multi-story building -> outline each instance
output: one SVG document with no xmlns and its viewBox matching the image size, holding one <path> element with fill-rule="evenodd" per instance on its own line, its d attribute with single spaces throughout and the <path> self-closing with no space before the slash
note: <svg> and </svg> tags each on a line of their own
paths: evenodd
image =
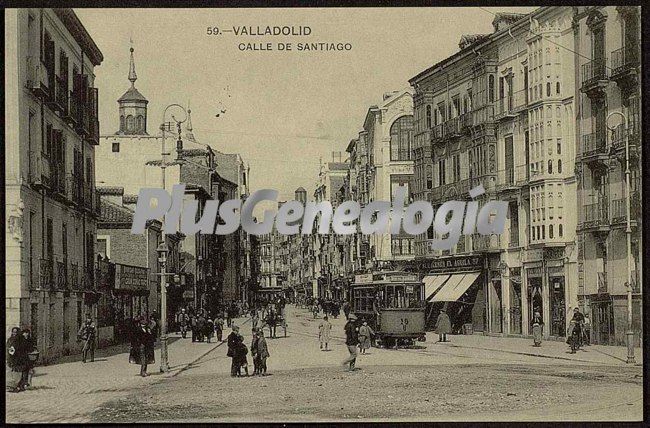
<svg viewBox="0 0 650 428">
<path fill-rule="evenodd" d="M 433 228 L 416 239 L 416 252 L 423 275 L 434 266 L 428 260 L 437 257 L 448 257 L 452 263 L 472 255 L 471 269 L 464 266 L 447 277 L 439 273 L 425 278 L 434 302 L 436 291 L 459 282 L 469 306 L 446 301 L 457 317 L 457 327 L 470 322 L 475 330 L 501 334 L 529 334 L 530 320 L 536 310 L 543 314 L 545 336 L 564 336 L 568 323 L 567 311 L 577 304 L 577 251 L 574 243 L 576 222 L 571 195 L 575 194 L 573 113 L 574 109 L 574 58 L 571 51 L 559 48 L 573 44 L 572 9 L 567 7 L 551 8 L 543 7 L 528 15 L 498 13 L 493 21 L 494 33 L 463 36 L 459 45 L 460 51 L 414 77 L 410 82 L 415 87 L 415 168 L 414 199 L 431 201 L 435 208 L 447 200 L 469 200 L 468 190 L 482 184 L 486 193 L 477 199 L 480 205 L 491 199 L 509 201 L 506 234 L 486 236 L 462 236 L 455 249 L 443 252 L 431 250 L 428 242 L 437 237 Z"/>
<path fill-rule="evenodd" d="M 579 274 L 579 298 L 585 311 L 592 313 L 593 337 L 596 343 L 623 345 L 628 327 L 627 315 L 628 269 L 631 269 L 633 299 L 632 318 L 635 341 L 638 347 L 641 328 L 641 231 L 642 220 L 641 199 L 641 99 L 640 76 L 641 40 L 640 7 L 577 7 L 574 24 L 576 74 L 575 89 L 577 101 L 575 137 L 578 142 L 576 165 L 579 182 L 577 191 Z M 630 244 L 629 268 L 626 229 L 627 215 L 626 200 L 630 205 Z M 626 186 L 626 142 L 629 147 L 629 192 Z"/>
<path fill-rule="evenodd" d="M 8 10 L 5 17 L 6 35 L 6 101 L 8 106 L 5 124 L 5 163 L 6 169 L 5 186 L 7 211 L 6 270 L 6 322 L 8 332 L 13 326 L 30 326 L 41 356 L 45 361 L 63 354 L 79 351 L 80 345 L 76 343 L 76 332 L 87 312 L 95 317 L 97 300 L 95 247 L 96 219 L 99 212 L 98 195 L 94 192 L 95 176 L 95 147 L 98 143 L 99 125 L 97 108 L 98 92 L 94 85 L 94 67 L 101 65 L 103 55 L 72 9 L 49 9 L 25 8 Z"/>
</svg>

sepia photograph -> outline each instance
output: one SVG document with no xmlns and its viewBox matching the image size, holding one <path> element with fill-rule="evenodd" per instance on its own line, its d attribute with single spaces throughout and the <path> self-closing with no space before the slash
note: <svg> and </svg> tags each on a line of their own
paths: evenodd
<svg viewBox="0 0 650 428">
<path fill-rule="evenodd" d="M 237 7 L 236 3 L 167 8 L 143 1 L 110 7 L 48 8 L 16 4 L 4 11 L 5 339 L 5 423 L 157 423 L 640 422 L 644 421 L 642 178 L 642 9 L 640 5 L 554 6 L 404 5 L 384 1 L 359 7 Z"/>
</svg>

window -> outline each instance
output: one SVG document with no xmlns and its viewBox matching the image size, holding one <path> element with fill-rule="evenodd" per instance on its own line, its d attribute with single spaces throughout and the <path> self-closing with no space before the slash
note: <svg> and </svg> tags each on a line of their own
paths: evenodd
<svg viewBox="0 0 650 428">
<path fill-rule="evenodd" d="M 554 231 L 552 223 L 550 226 L 549 224 L 549 239 L 553 239 L 554 237 Z"/>
<path fill-rule="evenodd" d="M 556 82 L 556 94 L 559 95 L 560 95 L 560 82 L 558 82 L 560 81 Z"/>
<path fill-rule="evenodd" d="M 562 173 L 562 163 L 561 159 L 558 159 L 558 163 L 557 170 L 558 173 Z"/>
<path fill-rule="evenodd" d="M 549 82 L 547 82 L 546 89 L 546 93 L 547 97 L 550 97 L 551 95 L 551 83 Z"/>
<path fill-rule="evenodd" d="M 560 139 L 558 139 L 557 142 L 557 154 L 560 155 L 561 153 L 562 140 Z"/>
<path fill-rule="evenodd" d="M 560 224 L 558 226 L 558 233 L 559 237 L 562 237 L 563 235 L 563 226 L 564 225 Z"/>
<path fill-rule="evenodd" d="M 120 130 L 121 132 L 125 132 L 125 117 L 122 115 L 120 115 Z"/>
<path fill-rule="evenodd" d="M 432 165 L 428 165 L 427 168 L 427 189 L 432 189 L 433 187 L 433 167 Z"/>
<path fill-rule="evenodd" d="M 444 159 L 438 162 L 438 173 L 439 175 L 438 180 L 438 184 L 439 186 L 447 184 L 446 183 L 446 163 Z"/>
<path fill-rule="evenodd" d="M 460 156 L 461 155 L 457 154 L 452 156 L 452 175 L 453 173 L 452 182 L 456 182 L 460 181 Z"/>
<path fill-rule="evenodd" d="M 495 76 L 493 75 L 489 75 L 488 78 L 488 100 L 489 104 L 494 102 L 495 94 Z"/>
<path fill-rule="evenodd" d="M 144 132 L 145 130 L 144 122 L 144 118 L 142 115 L 138 115 L 140 116 L 137 116 L 137 131 L 140 132 Z"/>
<path fill-rule="evenodd" d="M 541 232 L 542 230 L 542 238 L 540 239 L 545 239 L 545 225 L 542 225 Z"/>
<path fill-rule="evenodd" d="M 432 128 L 432 122 L 431 109 L 431 105 L 427 105 L 426 108 L 426 119 L 427 129 Z"/>
<path fill-rule="evenodd" d="M 390 146 L 391 160 L 395 161 L 398 160 L 411 160 L 411 141 L 413 129 L 413 116 L 409 115 L 408 116 L 404 116 L 396 120 L 391 127 L 390 132 Z"/>
<path fill-rule="evenodd" d="M 130 133 L 134 131 L 134 118 L 132 115 L 128 115 L 126 118 L 126 131 Z"/>
<path fill-rule="evenodd" d="M 112 145 L 112 152 L 115 153 L 119 153 L 120 149 L 120 143 L 118 142 L 113 142 Z"/>
</svg>

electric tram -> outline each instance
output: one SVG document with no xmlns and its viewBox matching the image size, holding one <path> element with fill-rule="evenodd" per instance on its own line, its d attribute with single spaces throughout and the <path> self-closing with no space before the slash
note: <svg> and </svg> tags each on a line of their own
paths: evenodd
<svg viewBox="0 0 650 428">
<path fill-rule="evenodd" d="M 425 315 L 424 286 L 418 274 L 406 272 L 380 272 L 372 274 L 356 275 L 350 290 L 352 311 L 358 318 L 366 320 L 375 332 L 377 345 L 388 347 L 403 345 L 413 345 L 416 340 L 422 341 L 426 340 L 425 329 Z"/>
</svg>

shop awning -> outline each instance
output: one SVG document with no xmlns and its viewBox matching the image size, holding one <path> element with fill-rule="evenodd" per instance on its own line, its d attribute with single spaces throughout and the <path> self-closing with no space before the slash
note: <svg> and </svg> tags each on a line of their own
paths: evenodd
<svg viewBox="0 0 650 428">
<path fill-rule="evenodd" d="M 438 275 L 431 275 L 423 277 L 423 282 L 425 286 L 425 296 L 426 300 L 430 299 L 433 294 L 449 279 L 450 275 L 446 274 L 442 274 Z"/>
<path fill-rule="evenodd" d="M 456 301 L 465 293 L 478 277 L 481 273 L 474 273 L 456 274 L 452 275 L 450 279 L 446 282 L 439 292 L 433 296 L 431 302 L 447 302 Z"/>
</svg>

